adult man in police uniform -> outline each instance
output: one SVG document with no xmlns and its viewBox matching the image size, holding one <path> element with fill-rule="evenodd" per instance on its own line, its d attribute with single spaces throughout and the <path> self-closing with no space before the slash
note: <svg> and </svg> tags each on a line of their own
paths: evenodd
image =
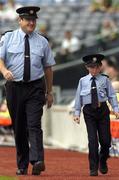
<svg viewBox="0 0 119 180">
<path fill-rule="evenodd" d="M 101 54 L 93 54 L 95 55 L 90 55 L 83 57 L 83 60 L 89 72 L 89 74 L 84 77 L 80 79 L 76 95 L 75 102 L 75 110 L 74 119 L 78 124 L 80 121 L 80 115 L 82 105 L 83 107 L 83 112 L 86 125 L 88 134 L 89 148 L 89 160 L 90 172 L 90 176 L 97 176 L 98 174 L 98 167 L 102 174 L 106 174 L 108 172 L 107 161 L 107 160 L 109 156 L 109 149 L 111 141 L 110 128 L 109 108 L 108 107 L 106 103 L 107 99 L 109 101 L 113 109 L 116 116 L 119 117 L 119 109 L 117 100 L 115 92 L 108 77 L 105 75 L 100 74 L 101 70 L 101 62 L 104 58 L 105 57 Z M 100 144 L 101 148 L 100 149 L 100 153 L 98 150 L 99 143 L 101 143 Z"/>
<path fill-rule="evenodd" d="M 53 99 L 52 94 L 52 86 L 53 76 L 52 67 L 55 63 L 51 50 L 46 39 L 34 31 L 36 26 L 37 12 L 41 9 L 38 7 L 30 6 L 28 7 L 22 7 L 16 10 L 19 15 L 19 22 L 20 28 L 12 32 L 8 32 L 2 37 L 0 45 L 0 70 L 4 77 L 7 81 L 6 86 L 6 95 L 8 107 L 12 120 L 15 137 L 16 148 L 17 152 L 17 163 L 18 169 L 16 173 L 18 175 L 23 175 L 27 174 L 29 162 L 33 165 L 32 171 L 32 175 L 38 175 L 45 170 L 44 158 L 43 139 L 43 135 L 41 127 L 41 119 L 43 112 L 43 106 L 46 102 L 48 109 L 52 106 Z M 43 80 L 45 75 L 45 81 Z"/>
<path fill-rule="evenodd" d="M 114 55 L 116 56 L 109 56 L 108 58 L 103 60 L 102 63 L 102 69 L 103 73 L 107 74 L 109 77 L 111 81 L 111 82 L 115 81 L 119 79 L 119 65 L 118 56 Z"/>
</svg>

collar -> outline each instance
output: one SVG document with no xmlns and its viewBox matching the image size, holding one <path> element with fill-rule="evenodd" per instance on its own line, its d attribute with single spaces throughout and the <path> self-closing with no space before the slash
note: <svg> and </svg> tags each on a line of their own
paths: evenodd
<svg viewBox="0 0 119 180">
<path fill-rule="evenodd" d="M 100 74 L 99 74 L 94 77 L 98 80 L 100 76 Z M 93 77 L 90 73 L 89 75 L 89 79 L 92 80 L 91 78 Z"/>
<path fill-rule="evenodd" d="M 26 34 L 20 27 L 19 32 L 20 34 L 23 39 L 24 39 L 24 38 Z M 29 33 L 29 38 L 31 38 L 33 36 L 34 32 L 33 31 L 30 35 Z"/>
<path fill-rule="evenodd" d="M 20 35 L 22 38 L 23 40 L 25 36 L 25 33 L 20 27 L 19 31 Z"/>
</svg>

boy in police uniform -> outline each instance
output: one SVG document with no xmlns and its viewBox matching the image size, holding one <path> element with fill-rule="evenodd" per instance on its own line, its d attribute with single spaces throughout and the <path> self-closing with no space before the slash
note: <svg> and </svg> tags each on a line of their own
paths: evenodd
<svg viewBox="0 0 119 180">
<path fill-rule="evenodd" d="M 108 77 L 107 76 L 100 73 L 102 64 L 101 62 L 104 58 L 105 57 L 101 54 L 92 54 L 94 55 L 90 55 L 83 57 L 83 60 L 87 69 L 89 72 L 89 74 L 79 80 L 79 82 L 76 94 L 75 100 L 75 104 L 74 121 L 78 123 L 80 123 L 80 116 L 82 105 L 83 107 L 83 112 L 86 125 L 87 129 L 89 145 L 89 158 L 90 176 L 98 176 L 98 167 L 102 174 L 106 174 L 108 171 L 107 160 L 109 156 L 109 150 L 111 141 L 110 126 L 110 120 L 109 116 L 110 112 L 108 107 L 105 101 L 109 101 L 114 111 L 116 117 L 119 117 L 119 109 L 117 100 L 115 92 Z M 98 148 L 100 142 L 100 153 Z"/>
</svg>

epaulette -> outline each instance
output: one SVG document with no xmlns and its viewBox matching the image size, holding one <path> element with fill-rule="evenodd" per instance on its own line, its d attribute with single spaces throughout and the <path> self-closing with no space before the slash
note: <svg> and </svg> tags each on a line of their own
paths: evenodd
<svg viewBox="0 0 119 180">
<path fill-rule="evenodd" d="M 5 31 L 5 32 L 0 35 L 3 36 L 7 33 L 10 32 L 14 31 L 12 30 L 7 30 L 9 31 Z"/>
<path fill-rule="evenodd" d="M 106 74 L 101 73 L 103 74 L 100 75 L 105 76 L 108 78 L 110 77 Z"/>
<path fill-rule="evenodd" d="M 49 41 L 49 37 L 48 37 L 45 35 L 41 33 L 37 33 L 46 39 L 48 41 Z"/>
<path fill-rule="evenodd" d="M 43 36 L 43 34 L 38 32 L 37 33 L 38 35 Z"/>
</svg>

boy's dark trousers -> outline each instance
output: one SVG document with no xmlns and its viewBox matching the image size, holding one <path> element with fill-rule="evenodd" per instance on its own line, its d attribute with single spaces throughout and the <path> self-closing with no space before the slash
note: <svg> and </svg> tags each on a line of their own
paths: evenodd
<svg viewBox="0 0 119 180">
<path fill-rule="evenodd" d="M 91 104 L 85 105 L 83 109 L 84 117 L 87 129 L 88 136 L 88 140 L 89 144 L 88 143 L 89 149 L 89 161 L 90 171 L 97 171 L 99 166 L 99 162 L 104 161 L 102 162 L 106 162 L 106 161 L 109 156 L 109 150 L 111 142 L 110 125 L 110 119 L 109 114 L 110 112 L 106 102 L 102 102 L 99 108 L 93 109 L 91 106 Z M 99 142 L 100 144 L 100 152 L 99 149 Z"/>
</svg>

